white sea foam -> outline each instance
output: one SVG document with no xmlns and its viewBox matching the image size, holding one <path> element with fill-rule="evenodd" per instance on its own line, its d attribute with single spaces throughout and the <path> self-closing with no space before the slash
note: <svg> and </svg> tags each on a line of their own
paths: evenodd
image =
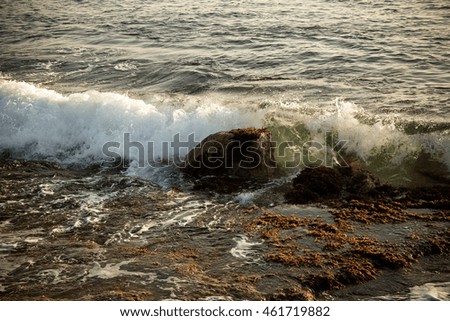
<svg viewBox="0 0 450 321">
<path fill-rule="evenodd" d="M 450 300 L 450 282 L 445 282 L 441 283 L 427 283 L 423 285 L 414 287 L 410 289 L 410 299 L 413 300 L 442 301 L 441 300 L 447 301 Z"/>
<path fill-rule="evenodd" d="M 129 63 L 119 63 L 114 66 L 114 69 L 120 71 L 125 71 L 136 70 L 137 68 L 137 66 L 133 64 Z"/>
<path fill-rule="evenodd" d="M 231 255 L 237 258 L 244 259 L 249 259 L 249 256 L 254 255 L 256 250 L 252 247 L 258 246 L 262 244 L 262 242 L 252 242 L 245 236 L 241 236 L 238 238 L 233 238 L 237 245 L 230 250 Z M 255 259 L 256 262 L 259 259 Z"/>
<path fill-rule="evenodd" d="M 254 204 L 254 200 L 256 193 L 257 192 L 243 192 L 245 193 L 241 193 L 236 196 L 235 199 L 240 205 L 245 206 L 250 206 Z"/>
<path fill-rule="evenodd" d="M 439 283 L 428 283 L 420 285 L 415 286 L 409 289 L 409 293 L 402 294 L 386 295 L 373 298 L 379 300 L 400 300 L 423 301 L 446 301 L 450 300 L 450 282 L 441 282 Z"/>
<path fill-rule="evenodd" d="M 325 143 L 326 133 L 330 133 L 335 135 L 333 143 L 345 141 L 345 149 L 355 153 L 361 158 L 367 160 L 377 152 L 385 151 L 391 153 L 391 161 L 400 163 L 405 156 L 421 152 L 427 152 L 433 155 L 442 154 L 442 160 L 446 161 L 450 154 L 450 146 L 447 135 L 429 134 L 418 133 L 409 135 L 400 130 L 399 115 L 372 115 L 356 104 L 337 98 L 332 108 L 306 112 L 304 106 L 298 105 L 297 112 L 290 118 L 290 122 L 298 122 L 303 124 L 309 132 L 311 141 Z M 293 105 L 283 106 L 282 109 L 293 110 Z M 448 163 L 450 169 L 450 162 Z"/>
<path fill-rule="evenodd" d="M 263 126 L 263 112 L 246 111 L 225 107 L 212 101 L 205 101 L 186 108 L 176 107 L 169 102 L 158 106 L 115 93 L 105 93 L 94 91 L 65 95 L 24 82 L 0 80 L 0 149 L 8 149 L 15 155 L 26 158 L 45 158 L 57 160 L 64 163 L 87 163 L 104 160 L 103 146 L 109 142 L 115 142 L 121 145 L 110 146 L 109 151 L 116 153 L 121 157 L 127 156 L 131 160 L 137 161 L 144 157 L 145 165 L 148 161 L 173 157 L 173 150 L 169 144 L 168 155 L 163 154 L 163 144 L 173 142 L 175 135 L 179 134 L 180 141 L 187 142 L 189 135 L 194 134 L 193 143 L 197 142 L 216 131 L 249 126 Z M 137 142 L 144 147 L 144 153 L 138 154 Z M 180 157 L 187 153 L 188 147 L 179 149 Z M 148 152 L 149 143 L 153 144 L 152 153 Z"/>
<path fill-rule="evenodd" d="M 125 275 L 136 276 L 142 277 L 146 279 L 148 283 L 152 282 L 157 278 L 155 273 L 129 271 L 121 267 L 132 262 L 133 261 L 124 261 L 116 264 L 112 263 L 107 264 L 102 267 L 98 262 L 94 262 L 94 266 L 89 270 L 87 275 L 84 277 L 83 281 L 86 281 L 87 278 L 91 278 L 95 277 L 103 279 L 108 279 L 117 277 Z"/>
</svg>

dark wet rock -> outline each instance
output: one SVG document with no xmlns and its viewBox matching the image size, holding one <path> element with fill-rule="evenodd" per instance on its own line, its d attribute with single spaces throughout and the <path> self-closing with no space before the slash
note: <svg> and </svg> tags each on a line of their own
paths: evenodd
<svg viewBox="0 0 450 321">
<path fill-rule="evenodd" d="M 306 168 L 292 180 L 292 189 L 287 192 L 285 196 L 288 202 L 300 204 L 340 197 L 344 193 L 348 193 L 367 194 L 377 188 L 380 184 L 379 180 L 369 172 L 356 166 L 340 167 L 322 167 Z"/>
<path fill-rule="evenodd" d="M 419 188 L 413 188 L 407 193 L 405 198 L 408 202 L 411 207 L 425 207 L 437 209 L 443 209 L 450 210 L 450 185 L 438 185 L 436 186 L 425 187 Z"/>
<path fill-rule="evenodd" d="M 406 188 L 408 187 L 397 187 L 389 185 L 380 185 L 367 194 L 371 199 L 380 200 L 387 200 L 392 203 L 394 201 L 403 204 L 408 207 L 413 208 L 426 208 L 433 209 L 450 210 L 450 185 L 441 185 Z M 354 197 L 357 195 L 351 195 L 355 198 L 361 199 L 361 197 Z"/>
<path fill-rule="evenodd" d="M 273 155 L 273 151 L 271 141 L 271 132 L 267 129 L 246 128 L 244 129 L 235 129 L 228 131 L 218 132 L 207 137 L 201 143 L 188 153 L 184 165 L 184 171 L 190 175 L 196 177 L 202 177 L 210 175 L 218 177 L 238 177 L 248 179 L 265 179 L 270 177 L 275 173 L 276 165 Z"/>
<path fill-rule="evenodd" d="M 443 163 L 433 158 L 430 154 L 426 153 L 421 153 L 414 164 L 414 168 L 416 172 L 430 180 L 436 183 L 441 184 L 450 184 L 450 172 L 447 166 Z"/>
<path fill-rule="evenodd" d="M 37 160 L 21 160 L 10 158 L 2 159 L 0 156 L 0 170 L 10 171 L 16 169 L 23 169 L 24 172 L 28 172 L 30 173 L 35 171 L 46 170 L 58 170 L 62 169 L 62 166 L 56 163 L 51 162 L 47 161 Z"/>
<path fill-rule="evenodd" d="M 364 170 L 353 170 L 351 175 L 346 185 L 346 191 L 353 193 L 361 193 L 366 194 L 370 192 L 379 186 L 380 186 L 380 182 L 378 178 L 373 175 L 369 172 Z"/>
<path fill-rule="evenodd" d="M 319 167 L 315 168 L 307 168 L 301 172 L 298 176 L 293 179 L 293 184 L 294 188 L 304 186 L 312 192 L 325 196 L 330 195 L 334 195 L 341 192 L 344 187 L 344 178 L 339 171 L 333 168 L 325 167 Z"/>
<path fill-rule="evenodd" d="M 0 161 L 5 161 L 3 160 L 11 159 L 11 153 L 7 150 L 4 150 L 0 151 Z"/>
<path fill-rule="evenodd" d="M 242 191 L 248 189 L 256 189 L 264 184 L 265 181 L 259 180 L 244 179 L 237 177 L 223 177 L 207 176 L 196 180 L 193 186 L 193 190 L 202 191 L 210 191 L 215 193 L 224 194 L 230 194 Z"/>
<path fill-rule="evenodd" d="M 320 195 L 319 194 L 312 191 L 307 187 L 303 185 L 297 185 L 285 194 L 285 199 L 286 197 L 287 202 L 297 204 L 306 204 L 306 203 L 318 201 L 320 199 Z"/>
</svg>

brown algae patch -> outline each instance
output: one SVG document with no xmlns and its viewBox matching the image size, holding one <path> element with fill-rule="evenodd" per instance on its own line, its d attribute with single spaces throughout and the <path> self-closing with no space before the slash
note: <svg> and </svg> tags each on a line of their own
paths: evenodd
<svg viewBox="0 0 450 321">
<path fill-rule="evenodd" d="M 406 269 L 416 262 L 419 257 L 432 254 L 448 255 L 449 249 L 449 229 L 444 226 L 430 224 L 429 222 L 448 222 L 448 214 L 444 211 L 436 211 L 429 213 L 409 212 L 405 205 L 397 202 L 366 202 L 359 200 L 353 200 L 338 208 L 329 209 L 333 219 L 332 223 L 323 221 L 322 217 L 313 217 L 306 215 L 299 208 L 299 214 L 289 216 L 259 208 L 260 216 L 255 217 L 246 229 L 249 236 L 259 237 L 265 240 L 269 248 L 264 257 L 267 262 L 281 264 L 298 270 L 297 279 L 302 290 L 309 289 L 317 296 L 323 291 L 328 291 L 362 283 L 375 279 L 384 269 Z M 417 232 L 407 233 L 398 241 L 387 240 L 373 232 L 371 226 L 378 227 L 395 225 L 406 222 L 413 222 L 412 226 L 417 226 Z M 257 209 L 251 208 L 247 213 L 254 215 Z M 421 230 L 422 225 L 427 227 L 425 232 Z"/>
<path fill-rule="evenodd" d="M 450 216 L 448 211 L 434 211 L 430 214 L 417 213 L 408 211 L 406 205 L 395 201 L 385 202 L 352 200 L 346 204 L 343 205 L 338 209 L 330 211 L 336 218 L 361 222 L 366 224 L 375 223 L 379 223 L 383 224 L 404 222 L 411 219 L 429 221 L 450 221 Z"/>
</svg>

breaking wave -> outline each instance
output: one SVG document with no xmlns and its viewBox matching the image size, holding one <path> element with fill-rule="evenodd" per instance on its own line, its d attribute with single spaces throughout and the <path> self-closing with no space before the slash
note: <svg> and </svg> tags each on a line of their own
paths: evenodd
<svg viewBox="0 0 450 321">
<path fill-rule="evenodd" d="M 179 98 L 161 100 L 157 103 L 150 103 L 143 100 L 131 98 L 124 94 L 92 91 L 66 95 L 28 83 L 0 80 L 0 151 L 8 151 L 13 157 L 29 159 L 45 159 L 62 163 L 86 166 L 103 163 L 108 157 L 105 153 L 105 144 L 116 143 L 114 151 L 122 158 L 128 158 L 132 166 L 136 167 L 142 152 L 137 145 L 142 145 L 147 162 L 173 158 L 175 153 L 183 157 L 195 144 L 213 132 L 245 127 L 269 127 L 278 146 L 288 147 L 281 151 L 277 150 L 278 162 L 286 164 L 305 151 L 317 158 L 326 157 L 327 152 L 338 152 L 359 161 L 391 181 L 405 182 L 415 178 L 410 172 L 421 172 L 429 176 L 447 177 L 450 166 L 450 124 L 436 121 L 408 121 L 398 115 L 374 115 L 350 102 L 338 99 L 328 108 L 311 107 L 295 102 L 274 101 L 261 107 L 231 107 L 217 100 L 206 97 L 186 96 L 180 103 Z M 189 144 L 176 151 L 170 147 L 176 136 L 181 141 Z M 326 148 L 316 148 L 318 143 Z M 303 162 L 297 162 L 299 168 Z"/>
</svg>

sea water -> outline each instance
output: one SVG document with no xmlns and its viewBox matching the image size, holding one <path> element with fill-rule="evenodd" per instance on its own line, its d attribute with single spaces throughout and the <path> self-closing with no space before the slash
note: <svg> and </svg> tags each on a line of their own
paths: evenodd
<svg viewBox="0 0 450 321">
<path fill-rule="evenodd" d="M 203 195 L 170 194 L 171 188 L 184 186 L 186 182 L 175 166 L 175 159 L 182 159 L 191 147 L 213 132 L 245 127 L 268 127 L 277 143 L 289 142 L 289 150 L 294 153 L 307 143 L 315 142 L 330 147 L 329 137 L 344 145 L 343 151 L 377 174 L 384 182 L 396 185 L 419 186 L 449 181 L 450 157 L 450 34 L 449 30 L 450 6 L 446 0 L 384 2 L 380 0 L 338 1 L 331 0 L 281 1 L 256 0 L 248 1 L 66 1 L 1 1 L 0 6 L 0 151 L 16 159 L 50 161 L 69 169 L 59 177 L 45 181 L 46 168 L 36 169 L 38 177 L 28 183 L 35 188 L 33 195 L 17 189 L 0 208 L 4 210 L 1 256 L 15 249 L 23 249 L 52 235 L 91 231 L 108 224 L 103 236 L 94 238 L 101 250 L 73 248 L 57 262 L 79 262 L 79 267 L 51 266 L 58 254 L 44 262 L 50 267 L 38 275 L 42 282 L 82 282 L 94 277 L 139 277 L 147 270 L 143 283 L 160 283 L 157 298 L 164 298 L 164 281 L 174 276 L 158 275 L 132 260 L 119 261 L 102 246 L 125 242 L 142 246 L 146 238 L 155 235 L 165 242 L 173 226 L 189 228 L 195 220 L 195 234 L 204 254 L 214 247 L 213 236 L 218 239 L 216 247 L 232 257 L 210 263 L 224 273 L 251 262 L 262 263 L 253 256 L 265 245 L 258 240 L 250 240 L 238 233 L 226 236 L 236 218 L 237 206 L 254 204 L 267 190 L 267 186 L 214 201 Z M 75 177 L 71 170 L 110 165 L 114 154 L 128 166 L 116 177 L 88 176 Z M 125 208 L 110 216 L 107 203 L 117 197 L 128 198 L 138 197 L 135 206 L 146 213 L 127 222 L 117 214 L 130 215 Z M 39 213 L 46 231 L 39 224 L 26 235 L 13 231 L 7 222 L 21 211 L 26 214 Z M 2 270 L 2 283 L 15 283 L 5 276 L 15 271 L 17 277 L 34 278 L 25 271 L 34 265 L 34 259 L 7 256 L 8 263 Z M 411 289 L 411 300 L 433 286 L 444 292 L 446 288 L 424 282 Z M 299 164 L 271 183 L 285 182 L 303 166 Z M 161 208 L 155 211 L 142 203 L 142 199 L 153 199 Z M 170 144 L 178 139 L 188 144 L 177 151 Z M 282 167 L 290 162 L 280 156 L 277 160 Z M 85 264 L 80 262 L 80 254 L 90 257 Z M 282 202 L 276 199 L 265 202 L 274 206 Z M 208 298 L 215 293 L 203 293 Z"/>
</svg>

